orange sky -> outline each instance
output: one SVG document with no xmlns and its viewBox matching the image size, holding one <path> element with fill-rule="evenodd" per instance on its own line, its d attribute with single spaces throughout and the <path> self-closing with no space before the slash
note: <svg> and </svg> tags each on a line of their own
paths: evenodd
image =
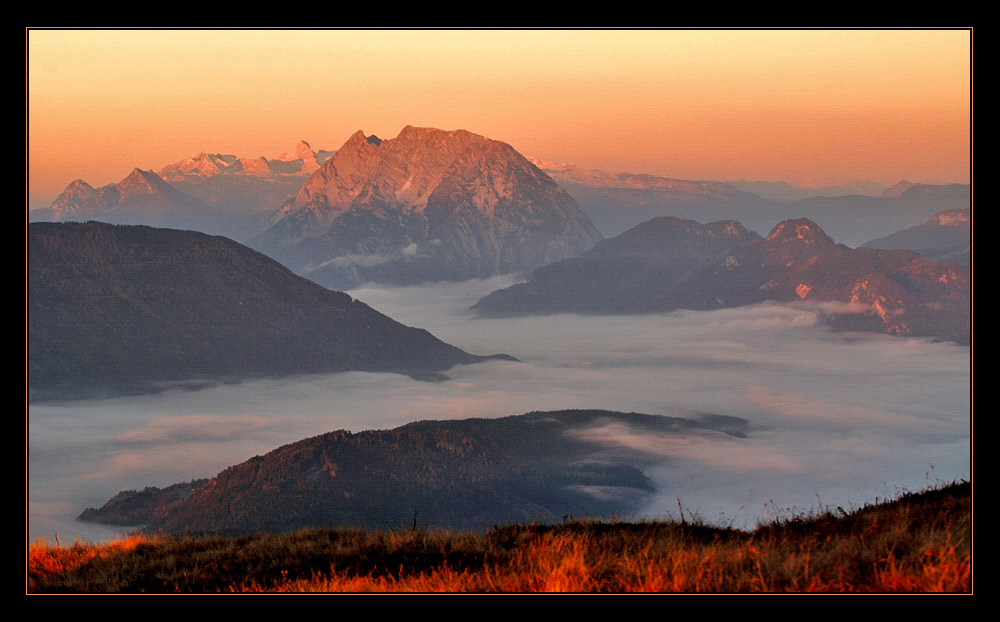
<svg viewBox="0 0 1000 622">
<path fill-rule="evenodd" d="M 473 30 L 26 30 L 27 35 L 27 138 L 30 206 L 47 206 L 68 183 L 80 177 L 94 186 L 120 181 L 135 167 L 154 170 L 202 151 L 274 158 L 304 139 L 316 149 L 336 149 L 357 129 L 391 139 L 407 124 L 470 131 L 510 143 L 523 154 L 615 172 L 643 172 L 688 179 L 789 181 L 794 184 L 868 179 L 884 182 L 970 182 L 971 30 Z"/>
</svg>

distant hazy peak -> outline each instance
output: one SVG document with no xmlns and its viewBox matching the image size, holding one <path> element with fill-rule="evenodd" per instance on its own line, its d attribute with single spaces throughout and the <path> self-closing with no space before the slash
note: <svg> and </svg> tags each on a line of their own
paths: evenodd
<svg viewBox="0 0 1000 622">
<path fill-rule="evenodd" d="M 966 208 L 947 210 L 934 215 L 929 219 L 927 224 L 949 227 L 956 227 L 969 226 L 971 223 L 971 209 Z"/>
<path fill-rule="evenodd" d="M 135 182 L 158 183 L 163 183 L 163 180 L 157 174 L 152 171 L 148 171 L 135 167 L 125 179 L 121 182 L 122 184 Z"/>
<path fill-rule="evenodd" d="M 278 157 L 276 161 L 287 162 L 302 161 L 302 166 L 298 172 L 305 173 L 311 173 L 318 169 L 320 165 L 317 159 L 317 155 L 308 142 L 301 140 L 292 152 L 285 153 Z"/>
<path fill-rule="evenodd" d="M 165 179 L 175 181 L 204 179 L 220 175 L 246 175 L 258 177 L 281 177 L 307 175 L 317 170 L 328 155 L 319 156 L 304 139 L 298 143 L 292 151 L 284 153 L 279 157 L 269 160 L 265 157 L 247 158 L 231 155 L 203 152 L 192 158 L 186 158 L 175 163 L 164 167 L 157 173 Z"/>
<path fill-rule="evenodd" d="M 530 157 L 526 157 L 530 162 L 543 171 L 547 171 L 565 172 L 576 168 L 575 164 L 571 163 L 556 163 L 545 159 Z"/>
<path fill-rule="evenodd" d="M 293 151 L 284 153 L 276 159 L 278 160 L 285 161 L 290 161 L 296 159 L 301 159 L 311 157 L 315 155 L 311 147 L 308 142 L 301 140 L 295 147 Z"/>
<path fill-rule="evenodd" d="M 128 195 L 137 194 L 168 193 L 177 193 L 177 190 L 170 185 L 153 171 L 145 171 L 135 167 L 132 172 L 124 179 L 116 185 L 123 198 Z"/>
<path fill-rule="evenodd" d="M 902 195 L 907 190 L 917 185 L 906 180 L 902 180 L 891 187 L 884 190 L 881 196 L 886 197 L 897 197 Z"/>
<path fill-rule="evenodd" d="M 64 191 L 65 192 L 88 191 L 92 191 L 94 188 L 89 184 L 81 179 L 77 179 L 70 183 Z"/>
</svg>

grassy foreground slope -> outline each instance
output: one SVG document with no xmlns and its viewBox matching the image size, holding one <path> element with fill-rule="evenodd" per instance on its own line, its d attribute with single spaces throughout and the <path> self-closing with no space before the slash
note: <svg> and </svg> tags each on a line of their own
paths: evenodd
<svg viewBox="0 0 1000 622">
<path fill-rule="evenodd" d="M 317 529 L 278 535 L 135 538 L 104 545 L 75 544 L 69 548 L 37 543 L 28 548 L 28 592 L 230 592 L 255 591 L 306 592 L 542 592 L 971 592 L 971 484 L 965 481 L 845 513 L 842 509 L 788 517 L 748 532 L 685 522 L 610 523 L 572 522 L 556 525 L 518 525 L 497 527 L 485 534 L 428 531 L 378 532 L 340 529 Z"/>
</svg>

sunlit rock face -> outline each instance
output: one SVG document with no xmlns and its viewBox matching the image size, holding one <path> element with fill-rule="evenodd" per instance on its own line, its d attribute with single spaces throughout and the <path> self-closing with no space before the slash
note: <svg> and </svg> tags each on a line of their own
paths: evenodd
<svg viewBox="0 0 1000 622">
<path fill-rule="evenodd" d="M 581 254 L 601 239 L 599 234 L 574 201 L 553 180 L 507 144 L 461 130 L 451 131 L 406 126 L 395 139 L 384 140 L 357 132 L 313 174 L 294 198 L 278 211 L 272 227 L 249 243 L 307 277 L 332 288 L 349 288 L 367 281 L 401 284 L 486 277 L 508 273 L 526 273 L 545 264 Z"/>
</svg>

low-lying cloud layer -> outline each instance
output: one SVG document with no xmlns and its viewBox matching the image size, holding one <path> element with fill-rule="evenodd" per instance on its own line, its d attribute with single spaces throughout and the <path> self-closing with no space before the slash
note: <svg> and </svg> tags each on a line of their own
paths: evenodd
<svg viewBox="0 0 1000 622">
<path fill-rule="evenodd" d="M 644 316 L 592 316 L 560 315 L 503 319 L 477 319 L 466 310 L 483 294 L 510 283 L 494 279 L 425 287 L 355 290 L 354 296 L 405 324 L 425 328 L 442 339 L 475 354 L 508 353 L 522 362 L 496 361 L 451 369 L 447 382 L 429 383 L 394 374 L 346 373 L 261 381 L 143 397 L 31 406 L 29 413 L 29 536 L 96 537 L 112 532 L 71 522 L 84 507 L 98 506 L 120 490 L 212 476 L 227 467 L 290 442 L 336 429 L 358 430 L 391 428 L 416 420 L 507 416 L 537 410 L 595 408 L 692 418 L 711 413 L 747 419 L 745 438 L 714 432 L 648 435 L 618 426 L 586 432 L 597 448 L 640 450 L 649 457 L 645 471 L 659 488 L 643 515 L 677 517 L 678 509 L 742 528 L 778 514 L 827 506 L 854 506 L 940 481 L 971 476 L 971 361 L 969 347 L 926 340 L 831 332 L 820 324 L 817 308 L 772 305 L 708 312 L 683 312 Z"/>
</svg>

